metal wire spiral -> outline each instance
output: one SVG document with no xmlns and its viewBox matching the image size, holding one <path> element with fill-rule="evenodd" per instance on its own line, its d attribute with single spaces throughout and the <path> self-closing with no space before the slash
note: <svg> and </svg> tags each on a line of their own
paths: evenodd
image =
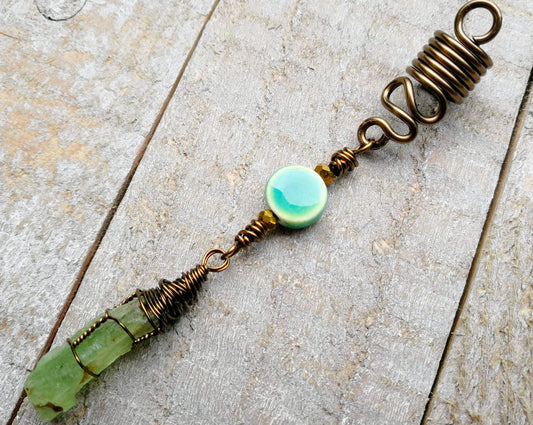
<svg viewBox="0 0 533 425">
<path fill-rule="evenodd" d="M 173 281 L 162 279 L 159 282 L 158 287 L 147 290 L 138 290 L 137 294 L 140 304 L 148 319 L 152 321 L 152 326 L 160 333 L 168 323 L 176 319 L 188 309 L 196 299 L 203 282 L 207 281 L 207 275 L 210 270 L 206 264 L 202 263 L 184 274 L 179 278 Z M 152 317 L 156 319 L 157 323 L 153 321 Z"/>
<path fill-rule="evenodd" d="M 356 153 L 352 148 L 346 147 L 336 152 L 332 155 L 331 160 L 329 166 L 332 172 L 337 176 L 343 175 L 351 171 L 358 166 L 358 162 L 356 158 Z"/>
<path fill-rule="evenodd" d="M 262 240 L 268 232 L 269 228 L 268 224 L 263 221 L 258 219 L 254 219 L 254 220 L 236 235 L 235 240 L 236 248 L 240 249 L 249 247 L 253 242 L 258 242 Z"/>
<path fill-rule="evenodd" d="M 271 210 L 262 211 L 257 218 L 252 220 L 250 224 L 248 225 L 235 236 L 234 243 L 222 256 L 222 258 L 230 258 L 242 249 L 245 249 L 254 243 L 263 240 L 268 232 L 276 227 L 277 219 Z"/>
<path fill-rule="evenodd" d="M 441 31 L 437 31 L 406 71 L 436 98 L 438 105 L 435 113 L 431 115 L 423 115 L 418 109 L 412 81 L 405 77 L 396 78 L 386 87 L 382 94 L 383 106 L 406 124 L 408 128 L 406 135 L 396 132 L 385 119 L 378 117 L 369 118 L 362 123 L 357 131 L 361 148 L 370 144 L 372 149 L 383 146 L 390 140 L 401 143 L 409 142 L 416 137 L 418 129 L 417 124 L 430 125 L 437 123 L 445 116 L 448 101 L 461 103 L 488 68 L 492 66 L 492 61 L 480 45 L 488 42 L 494 38 L 501 28 L 502 21 L 500 9 L 489 0 L 474 0 L 462 6 L 455 19 L 455 31 L 456 39 Z M 464 30 L 464 18 L 471 11 L 478 8 L 487 9 L 491 14 L 493 19 L 492 26 L 488 32 L 482 36 L 468 37 Z M 403 109 L 391 101 L 391 94 L 401 86 L 404 90 L 407 111 Z M 377 125 L 383 133 L 377 141 L 366 137 L 367 129 Z M 339 157 L 340 164 L 335 166 L 341 171 L 350 167 L 353 162 L 348 151 L 347 157 Z"/>
</svg>

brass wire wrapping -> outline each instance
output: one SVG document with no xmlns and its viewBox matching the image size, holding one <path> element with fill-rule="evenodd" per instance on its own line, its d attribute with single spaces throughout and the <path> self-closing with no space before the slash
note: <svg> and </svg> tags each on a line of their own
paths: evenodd
<svg viewBox="0 0 533 425">
<path fill-rule="evenodd" d="M 235 242 L 222 256 L 223 259 L 230 258 L 242 249 L 249 247 L 252 243 L 261 241 L 266 236 L 267 232 L 275 227 L 277 220 L 271 211 L 269 210 L 260 213 L 259 217 L 255 219 L 235 236 Z M 263 214 L 268 214 L 271 220 L 270 223 L 261 218 Z"/>
<path fill-rule="evenodd" d="M 435 113 L 431 115 L 424 115 L 418 110 L 413 83 L 408 77 L 395 78 L 384 90 L 381 97 L 383 106 L 405 124 L 409 130 L 404 135 L 394 130 L 388 121 L 380 117 L 372 117 L 362 122 L 357 131 L 359 147 L 355 149 L 345 148 L 335 153 L 331 159 L 330 168 L 338 176 L 353 170 L 357 165 L 356 155 L 369 149 L 380 149 L 390 140 L 400 143 L 410 142 L 417 136 L 418 124 L 433 125 L 443 119 L 447 109 L 447 101 L 461 103 L 492 64 L 492 60 L 480 46 L 492 40 L 501 29 L 502 19 L 500 9 L 489 0 L 473 0 L 462 7 L 456 15 L 454 27 L 456 39 L 441 31 L 437 31 L 407 69 L 408 73 L 436 98 L 438 105 Z M 488 10 L 492 16 L 492 26 L 485 35 L 471 37 L 467 36 L 464 29 L 464 19 L 469 12 L 478 8 Z M 403 86 L 407 110 L 403 109 L 391 101 L 392 92 Z M 374 126 L 380 127 L 382 134 L 378 140 L 367 137 L 367 131 Z"/>
<path fill-rule="evenodd" d="M 348 147 L 346 147 L 341 150 L 337 151 L 331 158 L 329 166 L 331 170 L 337 177 L 345 174 L 351 171 L 358 166 L 358 162 L 356 158 L 356 154 L 354 150 Z"/>
<path fill-rule="evenodd" d="M 261 220 L 255 219 L 243 230 L 241 230 L 235 238 L 235 242 L 238 247 L 249 247 L 253 242 L 257 242 L 262 240 L 265 236 L 268 230 L 267 224 Z"/>
<path fill-rule="evenodd" d="M 133 344 L 140 342 L 140 339 L 136 339 L 126 326 L 118 319 L 110 315 L 108 310 L 106 310 L 104 315 L 97 320 L 87 329 L 79 336 L 73 341 L 68 338 L 66 340 L 70 347 L 74 357 L 79 366 L 88 374 L 95 378 L 99 377 L 100 374 L 92 371 L 84 364 L 77 353 L 76 348 L 80 344 L 99 327 L 108 320 L 112 320 L 116 322 L 128 335 L 132 340 Z M 125 300 L 120 304 L 124 304 L 132 299 L 131 295 L 130 297 Z"/>
<path fill-rule="evenodd" d="M 196 299 L 202 283 L 206 281 L 209 269 L 203 262 L 184 274 L 179 278 L 173 281 L 162 279 L 159 282 L 158 287 L 147 290 L 137 290 L 137 295 L 142 309 L 156 331 L 160 334 L 166 325 L 170 322 L 176 319 L 188 309 Z M 157 321 L 157 324 L 153 321 L 154 317 Z"/>
</svg>

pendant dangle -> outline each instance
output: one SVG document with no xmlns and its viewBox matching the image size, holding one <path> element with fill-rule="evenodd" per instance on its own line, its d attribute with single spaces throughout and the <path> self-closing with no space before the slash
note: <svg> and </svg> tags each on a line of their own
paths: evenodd
<svg viewBox="0 0 533 425">
<path fill-rule="evenodd" d="M 332 155 L 330 162 L 320 164 L 313 170 L 299 166 L 289 166 L 276 171 L 266 183 L 265 196 L 269 209 L 263 211 L 235 236 L 233 245 L 226 250 L 215 248 L 208 251 L 199 264 L 173 281 L 162 279 L 157 287 L 147 290 L 139 289 L 114 308 L 89 323 L 64 344 L 55 348 L 41 358 L 24 384 L 30 402 L 39 413 L 42 420 L 49 421 L 74 406 L 76 393 L 88 382 L 96 377 L 119 357 L 130 351 L 132 347 L 162 332 L 194 303 L 202 286 L 210 273 L 222 272 L 229 267 L 231 258 L 254 243 L 258 242 L 279 225 L 294 229 L 298 229 L 311 225 L 322 215 L 328 199 L 327 185 L 358 167 L 358 156 L 368 151 L 382 148 L 391 140 L 398 143 L 412 142 L 418 132 L 418 124 L 433 125 L 443 119 L 449 102 L 461 103 L 493 62 L 481 47 L 497 35 L 503 23 L 499 8 L 489 0 L 474 0 L 462 6 L 455 19 L 455 38 L 441 31 L 437 31 L 407 69 L 407 73 L 437 100 L 438 106 L 433 115 L 424 115 L 418 110 L 413 83 L 408 77 L 398 77 L 387 85 L 381 96 L 383 106 L 407 125 L 408 133 L 402 134 L 393 129 L 389 122 L 380 117 L 368 118 L 360 124 L 357 133 L 359 145 L 354 148 L 345 147 Z M 467 36 L 464 30 L 464 19 L 469 12 L 479 8 L 488 10 L 493 18 L 491 29 L 482 36 Z M 403 109 L 391 100 L 392 92 L 403 87 L 407 108 Z M 367 137 L 368 130 L 376 126 L 383 132 L 378 139 Z"/>
</svg>

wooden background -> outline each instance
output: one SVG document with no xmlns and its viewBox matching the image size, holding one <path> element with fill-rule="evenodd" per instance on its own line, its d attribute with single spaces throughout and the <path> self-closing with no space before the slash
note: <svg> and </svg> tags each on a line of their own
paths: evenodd
<svg viewBox="0 0 533 425">
<path fill-rule="evenodd" d="M 39 418 L 21 394 L 24 380 L 44 348 L 61 343 L 80 326 L 136 289 L 152 287 L 160 277 L 174 278 L 197 263 L 205 251 L 216 246 L 229 247 L 235 234 L 264 207 L 264 182 L 276 168 L 294 163 L 312 167 L 342 146 L 355 146 L 355 129 L 365 117 L 383 113 L 378 96 L 389 81 L 401 73 L 436 29 L 452 31 L 454 16 L 463 1 L 383 0 L 168 1 L 164 6 L 147 0 L 80 1 L 8 0 L 0 4 L 0 368 L 0 423 L 37 424 Z M 464 104 L 451 107 L 445 120 L 436 127 L 422 129 L 416 141 L 404 146 L 392 144 L 361 159 L 359 169 L 331 186 L 328 208 L 319 223 L 303 231 L 280 231 L 234 260 L 227 271 L 208 280 L 197 305 L 168 332 L 147 342 L 119 361 L 80 393 L 78 405 L 55 422 L 62 424 L 532 424 L 533 262 L 533 111 L 530 94 L 533 59 L 533 3 L 529 0 L 498 0 L 504 16 L 503 30 L 486 48 L 496 63 Z M 481 32 L 490 25 L 486 14 L 474 13 L 468 28 Z"/>
</svg>

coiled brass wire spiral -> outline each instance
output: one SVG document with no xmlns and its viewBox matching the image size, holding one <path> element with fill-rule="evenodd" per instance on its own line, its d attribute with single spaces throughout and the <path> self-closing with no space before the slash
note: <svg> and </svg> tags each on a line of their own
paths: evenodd
<svg viewBox="0 0 533 425">
<path fill-rule="evenodd" d="M 336 176 L 343 175 L 351 171 L 358 166 L 358 162 L 356 156 L 357 155 L 355 151 L 348 147 L 346 147 L 341 150 L 337 151 L 331 158 L 329 166 L 331 170 Z"/>
<path fill-rule="evenodd" d="M 455 20 L 455 31 L 456 39 L 441 31 L 437 31 L 407 69 L 408 73 L 436 98 L 438 105 L 436 112 L 428 116 L 421 113 L 418 109 L 412 81 L 406 77 L 395 78 L 382 92 L 382 103 L 384 107 L 406 124 L 409 130 L 405 135 L 395 131 L 387 121 L 380 117 L 372 117 L 362 122 L 358 130 L 359 149 L 375 149 L 383 146 L 390 140 L 401 143 L 410 142 L 416 137 L 419 123 L 425 125 L 432 125 L 440 121 L 446 113 L 447 101 L 461 103 L 488 68 L 492 66 L 492 61 L 480 45 L 488 42 L 498 35 L 502 22 L 501 12 L 495 4 L 488 0 L 473 0 L 462 7 L 457 14 Z M 468 37 L 464 29 L 464 19 L 469 12 L 476 8 L 487 9 L 493 17 L 492 28 L 483 36 Z M 331 165 L 341 174 L 352 169 L 357 165 L 355 158 L 346 148 L 333 156 Z M 391 101 L 391 94 L 402 85 L 408 110 L 403 109 Z M 377 125 L 383 133 L 378 140 L 369 139 L 366 134 L 369 128 Z"/>
<path fill-rule="evenodd" d="M 239 247 L 249 247 L 253 242 L 257 242 L 262 240 L 265 236 L 268 230 L 267 224 L 260 220 L 254 219 L 251 224 L 247 225 L 244 230 L 241 230 L 235 238 L 235 241 Z"/>
<path fill-rule="evenodd" d="M 248 225 L 235 236 L 234 243 L 222 256 L 223 259 L 230 258 L 242 249 L 245 249 L 254 243 L 263 240 L 267 233 L 269 231 L 276 227 L 277 219 L 271 210 L 264 210 L 259 213 L 258 218 L 252 220 L 250 224 Z"/>
<path fill-rule="evenodd" d="M 183 273 L 181 277 L 173 281 L 165 279 L 160 280 L 157 287 L 146 290 L 138 290 L 137 294 L 141 307 L 156 330 L 160 333 L 168 323 L 176 319 L 188 309 L 196 299 L 203 282 L 206 282 L 209 269 L 205 264 L 200 264 L 187 272 Z M 153 318 L 157 319 L 157 323 L 153 322 Z"/>
</svg>

